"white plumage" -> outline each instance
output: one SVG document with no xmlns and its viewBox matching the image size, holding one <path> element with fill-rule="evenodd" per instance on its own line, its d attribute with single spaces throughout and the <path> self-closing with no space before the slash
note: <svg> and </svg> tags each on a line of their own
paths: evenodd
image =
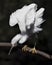
<svg viewBox="0 0 52 65">
<path fill-rule="evenodd" d="M 44 8 L 40 8 L 37 12 L 37 4 L 33 3 L 31 4 L 27 6 L 27 5 L 22 7 L 22 8 L 17 10 L 10 15 L 9 25 L 12 26 L 16 25 L 17 23 L 19 26 L 19 28 L 21 32 L 22 33 L 18 34 L 14 37 L 13 38 L 11 42 L 12 46 L 13 44 L 13 47 L 16 42 L 19 42 L 19 44 L 23 44 L 29 37 L 29 35 L 27 35 L 27 29 L 28 31 L 29 29 L 32 33 L 29 34 L 31 34 L 38 32 L 42 30 L 42 28 L 40 28 L 40 26 L 44 21 L 42 17 L 43 16 Z M 31 26 L 32 23 L 34 27 L 34 29 L 32 30 L 30 30 Z M 29 33 L 29 30 L 28 32 Z"/>
</svg>

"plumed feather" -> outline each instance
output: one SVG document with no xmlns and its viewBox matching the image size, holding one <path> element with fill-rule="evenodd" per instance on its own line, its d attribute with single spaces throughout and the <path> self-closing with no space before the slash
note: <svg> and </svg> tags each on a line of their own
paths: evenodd
<svg viewBox="0 0 52 65">
<path fill-rule="evenodd" d="M 28 36 L 27 35 L 23 35 L 19 41 L 20 44 L 23 44 L 28 38 Z"/>
<path fill-rule="evenodd" d="M 43 16 L 43 13 L 45 9 L 43 8 L 41 8 L 37 11 L 36 16 L 38 18 Z"/>
<path fill-rule="evenodd" d="M 27 26 L 33 24 L 34 22 L 35 17 L 36 13 L 36 12 L 33 7 L 31 10 L 29 10 L 26 16 L 26 24 Z"/>
<path fill-rule="evenodd" d="M 44 8 L 40 8 L 37 12 L 36 15 L 35 26 L 38 26 L 44 22 L 43 18 L 42 18 L 44 10 L 46 10 Z"/>
<path fill-rule="evenodd" d="M 35 22 L 34 26 L 37 27 L 41 25 L 44 21 L 42 18 L 37 18 L 35 21 Z"/>
<path fill-rule="evenodd" d="M 13 45 L 19 41 L 20 38 L 21 40 L 22 35 L 21 34 L 17 34 L 16 37 L 15 35 L 11 41 L 12 46 Z"/>
</svg>

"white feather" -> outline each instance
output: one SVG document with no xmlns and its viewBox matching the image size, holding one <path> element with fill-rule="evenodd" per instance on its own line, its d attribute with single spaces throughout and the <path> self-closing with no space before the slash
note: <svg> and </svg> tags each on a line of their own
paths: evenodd
<svg viewBox="0 0 52 65">
<path fill-rule="evenodd" d="M 18 23 L 18 19 L 16 18 L 16 14 L 14 13 L 13 12 L 10 16 L 9 25 L 12 26 L 16 25 Z"/>
<path fill-rule="evenodd" d="M 43 16 L 43 13 L 45 9 L 43 8 L 41 8 L 37 11 L 36 16 L 38 18 Z"/>
<path fill-rule="evenodd" d="M 37 18 L 35 21 L 35 22 L 34 26 L 37 27 L 41 25 L 44 21 L 42 18 Z"/>
<path fill-rule="evenodd" d="M 33 31 L 33 33 L 35 33 L 43 30 L 42 29 L 42 28 L 35 27 Z"/>
<path fill-rule="evenodd" d="M 20 44 L 23 44 L 26 40 L 27 42 L 28 36 L 27 35 L 23 35 L 19 41 Z"/>
<path fill-rule="evenodd" d="M 34 23 L 35 15 L 36 17 L 36 12 L 34 8 L 30 9 L 32 10 L 29 10 L 26 16 L 26 25 L 28 26 Z"/>
<path fill-rule="evenodd" d="M 20 38 L 21 40 L 22 35 L 20 34 L 18 34 L 14 37 L 13 38 L 11 41 L 12 46 L 13 45 L 19 41 Z"/>
<path fill-rule="evenodd" d="M 37 12 L 36 15 L 35 26 L 38 26 L 44 22 L 43 18 L 42 17 L 44 10 L 44 8 L 40 8 Z"/>
</svg>

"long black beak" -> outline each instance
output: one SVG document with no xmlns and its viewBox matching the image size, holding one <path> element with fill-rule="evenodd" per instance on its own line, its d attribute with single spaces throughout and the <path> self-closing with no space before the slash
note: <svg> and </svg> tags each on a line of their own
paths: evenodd
<svg viewBox="0 0 52 65">
<path fill-rule="evenodd" d="M 17 46 L 17 43 L 13 44 L 15 45 L 12 45 L 9 51 L 8 55 L 10 55 L 11 52 L 13 48 Z"/>
<path fill-rule="evenodd" d="M 13 48 L 13 46 L 12 46 L 9 51 L 8 55 L 10 55 L 11 52 Z"/>
</svg>

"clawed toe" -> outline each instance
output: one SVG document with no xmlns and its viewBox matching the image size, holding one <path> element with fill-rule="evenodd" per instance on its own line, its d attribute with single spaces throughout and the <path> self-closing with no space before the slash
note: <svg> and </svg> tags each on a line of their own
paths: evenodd
<svg viewBox="0 0 52 65">
<path fill-rule="evenodd" d="M 22 51 L 27 51 L 32 53 L 32 54 L 36 53 L 36 51 L 35 47 L 33 48 L 31 48 L 26 45 L 22 48 Z"/>
<path fill-rule="evenodd" d="M 22 51 L 26 51 L 27 47 L 27 45 L 25 45 L 22 49 Z"/>
<path fill-rule="evenodd" d="M 36 52 L 35 46 L 33 49 L 32 47 L 29 51 L 29 52 L 34 53 Z"/>
</svg>

